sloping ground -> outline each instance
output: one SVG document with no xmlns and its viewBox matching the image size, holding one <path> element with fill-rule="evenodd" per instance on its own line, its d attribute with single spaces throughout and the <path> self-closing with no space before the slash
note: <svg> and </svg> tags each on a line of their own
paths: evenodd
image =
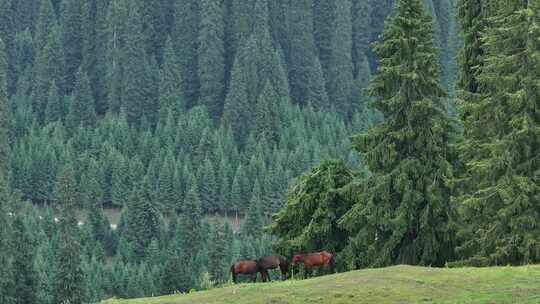
<svg viewBox="0 0 540 304">
<path fill-rule="evenodd" d="M 540 303 L 540 266 L 440 269 L 405 266 L 397 266 L 383 269 L 371 269 L 326 276 L 305 280 L 291 280 L 283 282 L 247 284 L 233 286 L 189 294 L 130 300 L 108 300 L 105 304 L 194 304 L 226 303 L 245 304 L 290 304 L 317 303 L 340 304 L 375 303 Z"/>
</svg>

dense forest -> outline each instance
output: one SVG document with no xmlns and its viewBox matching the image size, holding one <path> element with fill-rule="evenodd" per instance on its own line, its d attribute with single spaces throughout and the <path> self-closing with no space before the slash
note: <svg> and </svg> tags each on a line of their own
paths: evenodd
<svg viewBox="0 0 540 304">
<path fill-rule="evenodd" d="M 0 303 L 94 303 L 109 297 L 135 298 L 210 288 L 228 282 L 231 262 L 276 252 L 289 256 L 295 252 L 326 250 L 336 253 L 338 271 L 403 263 L 438 266 L 522 264 L 540 262 L 540 105 L 540 1 L 409 0 L 0 0 L 0 249 Z M 112 223 L 106 212 L 112 209 L 122 212 L 117 223 Z"/>
</svg>

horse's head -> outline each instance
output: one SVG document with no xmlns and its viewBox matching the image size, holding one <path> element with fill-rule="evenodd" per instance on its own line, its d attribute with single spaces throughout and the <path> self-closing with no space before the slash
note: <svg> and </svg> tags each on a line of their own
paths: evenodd
<svg viewBox="0 0 540 304">
<path fill-rule="evenodd" d="M 294 266 L 303 261 L 303 255 L 299 254 L 295 255 L 294 255 L 292 259 L 292 266 Z"/>
</svg>

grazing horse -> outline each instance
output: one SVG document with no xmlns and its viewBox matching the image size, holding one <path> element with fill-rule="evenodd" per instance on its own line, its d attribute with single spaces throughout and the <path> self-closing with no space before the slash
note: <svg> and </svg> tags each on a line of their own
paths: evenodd
<svg viewBox="0 0 540 304">
<path fill-rule="evenodd" d="M 242 260 L 244 261 L 239 261 L 232 265 L 230 269 L 234 283 L 237 283 L 237 275 L 239 274 L 246 275 L 250 275 L 251 278 L 253 282 L 256 282 L 257 274 L 259 271 L 259 267 L 257 261 L 251 260 Z"/>
<path fill-rule="evenodd" d="M 282 275 L 282 280 L 286 280 L 289 272 L 289 262 L 285 257 L 281 256 L 273 255 L 275 256 L 268 256 L 258 259 L 257 261 L 263 282 L 270 281 L 270 277 L 268 273 L 268 269 L 275 269 L 279 267 Z"/>
<path fill-rule="evenodd" d="M 321 266 L 332 272 L 334 267 L 334 257 L 331 253 L 324 251 L 321 252 L 305 254 L 298 254 L 293 257 L 292 261 L 292 265 L 294 266 L 300 263 L 303 263 L 305 268 L 304 278 L 307 278 L 311 274 L 314 267 L 319 267 Z"/>
</svg>

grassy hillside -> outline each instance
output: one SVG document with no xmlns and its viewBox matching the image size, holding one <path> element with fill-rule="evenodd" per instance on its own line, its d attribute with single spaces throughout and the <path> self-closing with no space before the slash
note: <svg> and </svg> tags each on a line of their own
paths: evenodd
<svg viewBox="0 0 540 304">
<path fill-rule="evenodd" d="M 398 266 L 389 268 L 364 270 L 332 275 L 305 280 L 238 285 L 191 294 L 132 300 L 108 300 L 105 304 L 193 304 L 227 303 L 244 304 L 289 304 L 318 303 L 341 304 L 374 303 L 540 303 L 540 266 L 477 268 L 447 269 L 439 269 L 405 266 Z"/>
</svg>

